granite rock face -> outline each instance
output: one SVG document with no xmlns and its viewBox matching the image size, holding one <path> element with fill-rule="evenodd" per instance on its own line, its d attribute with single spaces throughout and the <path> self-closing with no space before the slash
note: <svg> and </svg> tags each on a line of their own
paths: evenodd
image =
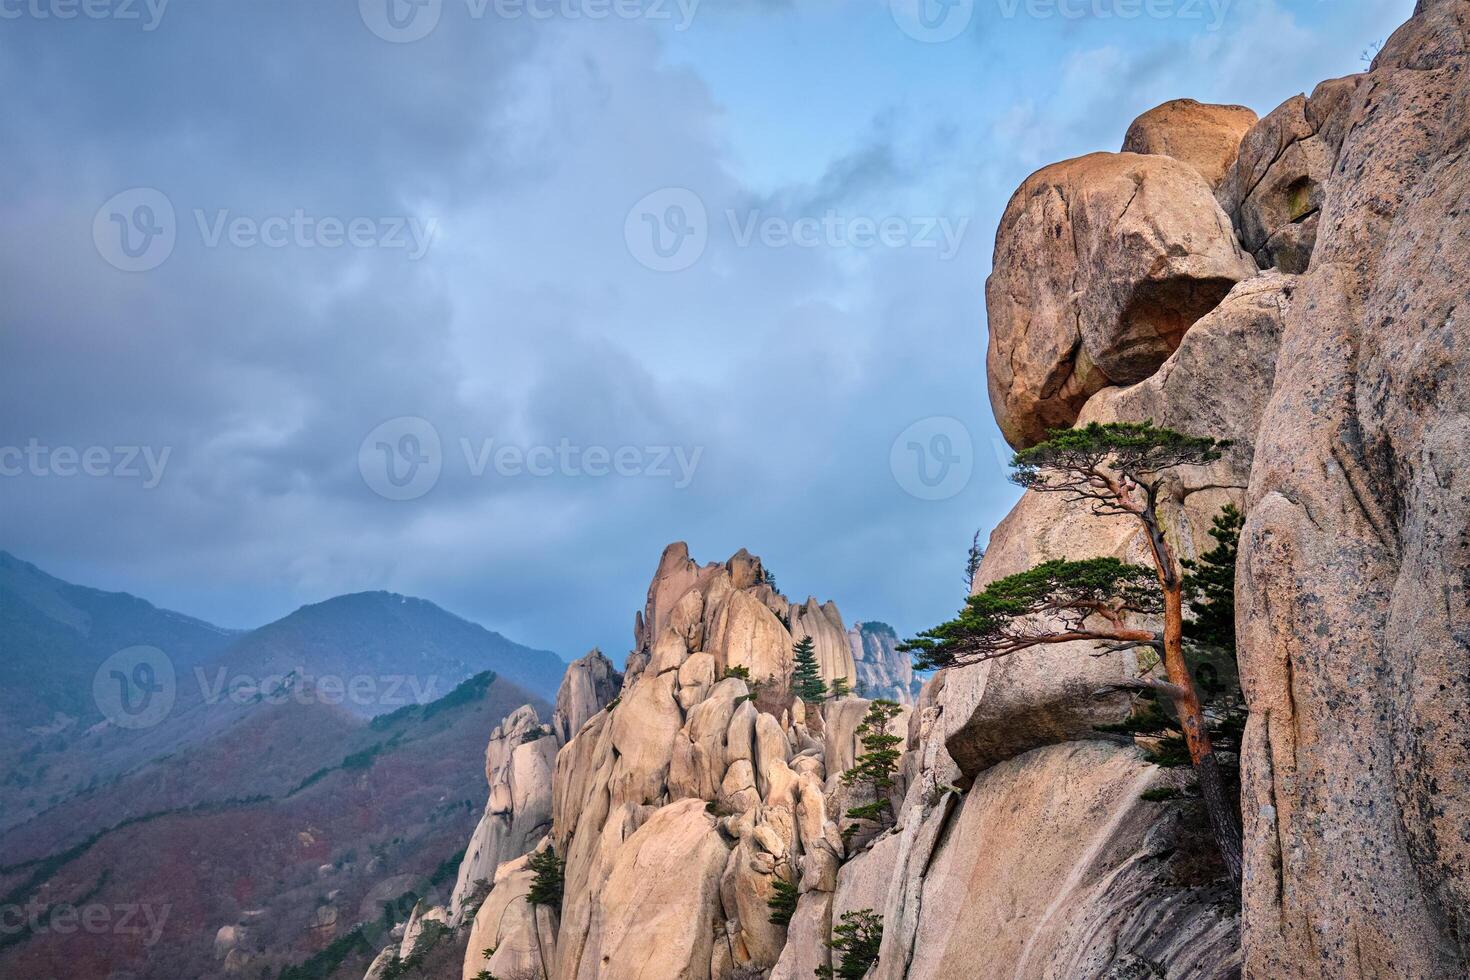
<svg viewBox="0 0 1470 980">
<path fill-rule="evenodd" d="M 1470 976 L 1470 614 L 1466 604 L 1470 575 L 1470 422 L 1470 330 L 1465 312 L 1470 271 L 1470 162 L 1465 155 L 1470 94 L 1470 9 L 1463 3 L 1426 0 L 1384 47 L 1372 68 L 1315 128 L 1342 136 L 1320 189 L 1321 209 L 1315 251 L 1288 315 L 1273 393 L 1256 448 L 1237 586 L 1242 675 L 1251 710 L 1244 755 L 1246 844 L 1245 907 L 1248 975 L 1255 977 L 1444 978 Z"/>
<path fill-rule="evenodd" d="M 1292 274 L 1307 271 L 1316 239 L 1324 185 L 1332 168 L 1343 134 L 1343 109 L 1361 77 L 1356 75 L 1324 82 L 1308 97 L 1300 94 L 1286 101 L 1253 126 L 1240 143 L 1239 153 L 1216 193 L 1222 206 L 1232 219 L 1243 246 L 1254 255 L 1261 268 L 1275 267 Z"/>
<path fill-rule="evenodd" d="M 1042 168 L 1026 180 L 1009 201 L 997 233 L 993 270 L 985 286 L 990 340 L 987 362 L 991 405 L 1003 434 L 1017 449 L 1041 441 L 1047 429 L 1071 426 L 1087 399 L 1106 386 L 1131 384 L 1148 378 L 1173 351 L 1194 322 L 1215 307 L 1235 283 L 1256 274 L 1255 263 L 1241 249 L 1207 182 L 1193 167 L 1167 156 L 1096 153 Z"/>
</svg>

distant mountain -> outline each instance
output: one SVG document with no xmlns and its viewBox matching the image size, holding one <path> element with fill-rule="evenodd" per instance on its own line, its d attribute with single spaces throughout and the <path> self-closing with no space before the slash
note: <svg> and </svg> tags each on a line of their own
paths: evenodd
<svg viewBox="0 0 1470 980">
<path fill-rule="evenodd" d="M 381 592 L 347 595 L 304 607 L 274 623 L 251 631 L 233 631 L 156 607 L 139 598 L 72 585 L 0 551 L 0 834 L 48 814 L 65 812 L 73 833 L 91 832 L 97 819 L 84 803 L 98 791 L 161 760 L 176 757 L 249 721 L 259 728 L 262 708 L 290 704 L 333 706 L 348 717 L 366 718 L 442 697 L 462 681 L 488 670 L 524 689 L 519 700 L 552 699 L 566 665 L 553 653 L 524 647 L 423 600 Z M 158 689 L 160 715 L 133 726 L 116 710 L 124 695 L 140 703 L 136 681 Z M 176 782 L 163 794 L 175 803 L 236 796 L 240 778 L 234 776 L 184 792 Z M 146 674 L 132 661 L 114 666 L 108 658 L 135 646 L 156 649 Z M 325 712 L 282 713 L 310 720 L 295 725 L 332 727 Z M 260 744 L 249 728 L 236 742 Z M 5 861 L 12 839 L 0 840 L 0 861 Z M 59 811 L 68 800 L 79 805 Z"/>
<path fill-rule="evenodd" d="M 93 676 L 104 660 L 121 649 L 148 644 L 166 650 L 177 665 L 186 669 L 220 652 L 240 634 L 161 608 L 128 594 L 107 592 L 68 583 L 0 550 L 0 741 L 13 741 L 23 730 L 63 726 L 69 717 L 88 727 L 103 717 L 93 698 Z"/>
<path fill-rule="evenodd" d="M 297 673 L 304 681 L 342 686 L 341 703 L 356 714 L 370 717 L 414 701 L 423 702 L 442 696 L 466 678 L 487 670 L 543 698 L 553 699 L 567 664 L 554 653 L 525 647 L 422 599 L 385 592 L 367 592 L 345 595 L 303 607 L 280 620 L 243 635 L 197 672 L 193 680 L 210 696 L 223 685 Z"/>
<path fill-rule="evenodd" d="M 282 967 L 324 957 L 345 959 L 342 975 L 361 976 L 392 922 L 404 918 L 419 896 L 443 903 L 486 796 L 483 756 L 489 732 L 518 705 L 531 702 L 545 716 L 546 702 L 485 671 L 430 704 L 407 706 L 369 720 L 313 697 L 243 704 L 237 725 L 63 805 L 9 834 L 0 857 L 0 906 L 36 909 L 24 928 L 0 934 L 0 977 L 129 977 L 138 980 L 277 976 Z M 72 904 L 128 913 L 128 926 L 80 932 L 46 928 L 51 910 Z"/>
</svg>

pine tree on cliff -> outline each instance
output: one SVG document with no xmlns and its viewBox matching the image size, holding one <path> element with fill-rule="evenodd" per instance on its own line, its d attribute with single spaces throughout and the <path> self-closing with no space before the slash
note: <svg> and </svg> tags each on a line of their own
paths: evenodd
<svg viewBox="0 0 1470 980">
<path fill-rule="evenodd" d="M 822 701 L 828 692 L 822 678 L 812 639 L 808 636 L 801 639 L 793 648 L 794 656 L 793 691 L 802 701 L 813 704 Z"/>
<path fill-rule="evenodd" d="M 841 775 L 842 782 L 849 787 L 860 785 L 868 787 L 873 795 L 873 802 L 850 808 L 846 815 L 850 818 L 875 821 L 882 827 L 891 826 L 894 815 L 887 793 L 895 784 L 893 777 L 897 770 L 900 753 L 897 747 L 905 740 L 901 736 L 890 734 L 887 729 L 891 720 L 903 710 L 893 701 L 879 699 L 874 701 L 856 732 L 865 750 L 855 761 L 855 765 Z"/>
<path fill-rule="evenodd" d="M 1068 500 L 1089 505 L 1094 514 L 1136 520 L 1145 531 L 1153 568 L 1102 558 L 1079 561 L 1053 560 L 994 582 L 968 600 L 958 616 L 899 646 L 916 654 L 916 666 L 925 669 L 972 663 L 1019 653 L 1039 645 L 1088 640 L 1100 642 L 1107 651 L 1146 648 L 1168 679 L 1141 676 L 1118 685 L 1166 696 L 1175 708 L 1216 841 L 1233 886 L 1239 889 L 1242 863 L 1239 819 L 1214 752 L 1200 698 L 1184 657 L 1183 574 L 1158 513 L 1159 495 L 1167 472 L 1184 465 L 1201 465 L 1219 459 L 1228 443 L 1179 433 L 1147 423 L 1095 423 L 1071 430 L 1051 430 L 1046 441 L 1014 454 L 1013 480 L 1030 491 L 1066 493 Z M 1133 624 L 1139 615 L 1163 616 L 1162 632 Z"/>
<path fill-rule="evenodd" d="M 1185 638 L 1226 652 L 1235 660 L 1235 613 L 1234 584 L 1238 554 L 1238 541 L 1244 525 L 1244 515 L 1233 505 L 1227 504 L 1213 520 L 1210 534 L 1217 542 L 1216 546 L 1196 560 L 1180 560 L 1185 570 L 1184 589 L 1193 618 L 1185 624 Z"/>
</svg>

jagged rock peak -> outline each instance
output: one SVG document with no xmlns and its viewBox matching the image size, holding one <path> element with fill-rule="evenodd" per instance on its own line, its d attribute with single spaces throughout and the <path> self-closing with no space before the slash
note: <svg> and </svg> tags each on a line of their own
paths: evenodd
<svg viewBox="0 0 1470 980">
<path fill-rule="evenodd" d="M 594 649 L 569 665 L 559 688 L 551 724 L 552 729 L 562 744 L 570 740 L 592 716 L 603 709 L 617 694 L 624 680 L 610 660 L 598 649 Z"/>
</svg>

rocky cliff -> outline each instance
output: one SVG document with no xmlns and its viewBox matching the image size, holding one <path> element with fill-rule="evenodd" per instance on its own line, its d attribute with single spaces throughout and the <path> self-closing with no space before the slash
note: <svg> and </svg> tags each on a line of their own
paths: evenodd
<svg viewBox="0 0 1470 980">
<path fill-rule="evenodd" d="M 826 965 L 843 914 L 868 910 L 883 924 L 872 980 L 1404 977 L 1437 980 L 1470 976 L 1470 614 L 1470 500 L 1466 297 L 1470 3 L 1426 0 L 1364 74 L 1328 81 L 1258 119 L 1248 109 L 1178 100 L 1141 115 L 1116 153 L 1097 153 L 1046 167 L 1023 182 L 1003 212 L 988 284 L 989 396 L 1003 433 L 1019 449 L 1071 424 L 1135 420 L 1232 441 L 1209 465 L 1179 468 L 1159 502 L 1175 550 L 1192 559 L 1209 547 L 1210 520 L 1228 503 L 1248 512 L 1237 581 L 1239 672 L 1250 711 L 1240 762 L 1247 862 L 1238 900 L 1180 770 L 1161 769 L 1134 739 L 1102 733 L 1135 705 L 1117 685 L 1147 669 L 1133 654 L 1065 644 L 935 674 L 913 698 L 913 675 L 871 623 L 848 632 L 832 604 L 794 603 L 774 590 L 753 554 L 701 566 L 677 543 L 664 552 L 639 615 L 624 677 L 594 659 L 571 670 L 544 748 L 520 735 L 534 719 L 512 715 L 491 740 L 491 800 L 448 916 L 473 917 L 462 977 L 545 977 L 557 980 L 807 978 Z M 993 532 L 973 588 L 1053 558 L 1147 558 L 1134 524 L 1087 513 L 1054 494 L 1027 493 Z M 825 680 L 849 678 L 905 704 L 883 730 L 902 735 L 897 775 L 877 800 L 841 777 L 859 759 L 870 702 L 857 696 L 808 705 L 790 696 L 793 643 L 811 636 Z M 565 896 L 559 907 L 531 903 L 531 848 L 565 860 Z M 855 819 L 848 808 L 887 799 L 892 819 Z M 789 922 L 771 919 L 771 900 L 795 891 Z M 492 885 L 477 905 L 460 898 L 467 878 Z M 549 794 L 520 786 L 550 771 Z"/>
<path fill-rule="evenodd" d="M 855 692 L 864 697 L 889 699 L 902 704 L 911 704 L 916 700 L 922 681 L 915 676 L 910 656 L 897 650 L 900 640 L 894 628 L 883 622 L 859 622 L 849 629 L 847 635 L 856 670 Z"/>
</svg>

